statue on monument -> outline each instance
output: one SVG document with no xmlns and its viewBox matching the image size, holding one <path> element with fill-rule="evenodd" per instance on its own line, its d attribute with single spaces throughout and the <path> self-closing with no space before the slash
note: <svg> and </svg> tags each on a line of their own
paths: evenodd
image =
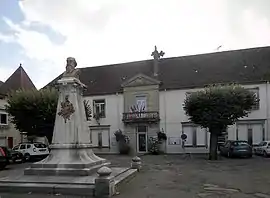
<svg viewBox="0 0 270 198">
<path fill-rule="evenodd" d="M 80 75 L 79 69 L 76 69 L 77 63 L 75 59 L 76 58 L 70 57 L 68 57 L 66 61 L 67 62 L 66 66 L 66 70 L 63 75 L 63 77 L 74 77 L 79 79 L 79 73 Z"/>
</svg>

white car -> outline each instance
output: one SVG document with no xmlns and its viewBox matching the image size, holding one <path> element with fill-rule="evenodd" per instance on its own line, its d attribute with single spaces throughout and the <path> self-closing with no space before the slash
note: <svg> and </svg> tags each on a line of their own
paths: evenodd
<svg viewBox="0 0 270 198">
<path fill-rule="evenodd" d="M 270 141 L 263 141 L 259 143 L 259 145 L 254 148 L 254 150 L 255 154 L 260 155 L 262 155 L 266 157 L 270 156 Z"/>
<path fill-rule="evenodd" d="M 45 157 L 49 155 L 49 150 L 47 146 L 45 144 L 41 143 L 22 143 L 18 145 L 12 148 L 14 149 L 12 150 L 20 152 L 24 155 L 26 161 L 30 160 L 30 158 L 37 157 Z"/>
</svg>

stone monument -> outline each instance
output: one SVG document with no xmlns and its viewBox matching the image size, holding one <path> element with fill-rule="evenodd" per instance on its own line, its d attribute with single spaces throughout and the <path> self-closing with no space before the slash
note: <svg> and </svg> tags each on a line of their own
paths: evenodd
<svg viewBox="0 0 270 198">
<path fill-rule="evenodd" d="M 0 192 L 19 193 L 29 193 L 27 192 L 38 193 L 72 195 L 92 196 L 101 197 L 110 197 L 115 193 L 115 189 L 125 180 L 132 177 L 141 167 L 141 162 L 137 159 L 132 161 L 132 166 L 127 168 L 115 167 L 111 168 L 107 167 L 110 163 L 104 159 L 97 156 L 92 152 L 91 145 L 90 136 L 87 128 L 87 124 L 82 94 L 83 90 L 86 86 L 79 81 L 79 70 L 76 69 L 77 63 L 73 57 L 67 58 L 66 70 L 61 79 L 56 82 L 59 90 L 59 96 L 56 116 L 50 155 L 40 162 L 33 163 L 20 174 L 0 178 Z"/>
<path fill-rule="evenodd" d="M 76 68 L 77 64 L 74 57 L 67 58 L 66 70 L 63 75 L 63 76 L 57 83 L 59 91 L 59 95 L 53 135 L 52 144 L 50 145 L 51 151 L 50 155 L 42 161 L 32 164 L 31 167 L 25 170 L 25 175 L 31 175 L 35 174 L 42 175 L 89 175 L 93 173 L 93 171 L 102 166 L 110 164 L 106 160 L 96 156 L 93 152 L 91 148 L 90 136 L 88 130 L 82 95 L 83 90 L 86 86 L 79 81 L 79 70 Z"/>
</svg>

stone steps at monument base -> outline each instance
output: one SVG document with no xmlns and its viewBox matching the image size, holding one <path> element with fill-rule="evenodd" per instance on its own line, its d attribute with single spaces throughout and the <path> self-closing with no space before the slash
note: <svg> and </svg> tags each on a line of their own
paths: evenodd
<svg viewBox="0 0 270 198">
<path fill-rule="evenodd" d="M 93 197 L 94 193 L 94 185 L 70 184 L 60 184 L 54 185 L 56 184 L 32 183 L 0 183 L 0 192 L 10 193 L 15 194 L 26 193 L 37 194 L 37 198 L 39 193 L 40 194 L 56 194 L 80 196 L 89 197 L 87 198 Z"/>
<path fill-rule="evenodd" d="M 135 177 L 137 170 L 135 169 L 130 169 L 128 170 L 123 173 L 116 176 L 114 180 L 115 180 L 115 185 L 117 186 L 119 186 L 123 183 L 121 182 L 126 182 L 130 181 L 133 177 Z"/>
<path fill-rule="evenodd" d="M 37 194 L 36 198 L 40 194 L 52 194 L 71 195 L 92 198 L 95 192 L 95 180 L 98 176 L 96 173 L 90 176 L 79 176 L 75 177 L 71 176 L 48 176 L 24 175 L 8 178 L 0 178 L 0 192 L 3 193 L 15 194 L 22 193 L 27 193 L 31 192 L 31 194 Z M 120 190 L 122 185 L 129 181 L 136 175 L 137 171 L 136 169 L 124 168 L 120 168 L 112 167 L 112 171 L 111 175 L 115 181 L 116 191 Z"/>
<path fill-rule="evenodd" d="M 84 169 L 76 168 L 42 168 L 44 167 L 38 168 L 31 168 L 33 167 L 27 168 L 24 171 L 25 176 L 26 175 L 35 175 L 54 176 L 88 176 L 93 174 L 101 167 L 110 165 L 109 161 L 108 163 L 100 164 L 94 166 L 90 168 L 82 168 Z"/>
</svg>

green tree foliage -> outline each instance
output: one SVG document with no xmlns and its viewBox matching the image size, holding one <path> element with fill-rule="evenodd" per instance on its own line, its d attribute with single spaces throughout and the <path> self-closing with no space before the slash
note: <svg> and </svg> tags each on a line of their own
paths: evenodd
<svg viewBox="0 0 270 198">
<path fill-rule="evenodd" d="M 209 160 L 217 160 L 217 147 L 218 137 L 224 129 L 226 129 L 228 125 L 232 125 L 240 118 L 244 117 L 248 115 L 252 108 L 258 101 L 255 94 L 242 87 L 238 85 L 233 85 L 219 86 L 217 85 L 208 87 L 201 91 L 195 92 L 186 97 L 184 102 L 183 107 L 190 120 L 194 123 L 199 125 L 204 128 L 208 129 L 210 133 L 210 147 Z"/>
<path fill-rule="evenodd" d="M 9 94 L 6 107 L 7 112 L 12 116 L 12 122 L 15 126 L 15 128 L 21 132 L 26 132 L 28 136 L 46 136 L 50 142 L 52 138 L 54 124 L 57 105 L 58 95 L 57 91 L 53 89 L 43 89 L 39 91 L 35 90 L 20 90 Z"/>
<path fill-rule="evenodd" d="M 51 143 L 52 138 L 54 125 L 58 99 L 58 94 L 57 90 L 53 89 L 42 89 L 38 91 L 36 90 L 21 90 L 11 93 L 8 97 L 6 108 L 7 112 L 12 116 L 12 122 L 15 126 L 15 128 L 21 132 L 26 132 L 28 136 L 40 136 L 38 137 L 46 136 Z M 87 119 L 91 117 L 91 106 L 85 100 L 84 103 Z"/>
<path fill-rule="evenodd" d="M 90 105 L 88 100 L 84 100 L 83 102 L 84 104 L 85 112 L 87 121 L 91 120 L 92 114 L 92 112 L 91 105 Z"/>
</svg>

